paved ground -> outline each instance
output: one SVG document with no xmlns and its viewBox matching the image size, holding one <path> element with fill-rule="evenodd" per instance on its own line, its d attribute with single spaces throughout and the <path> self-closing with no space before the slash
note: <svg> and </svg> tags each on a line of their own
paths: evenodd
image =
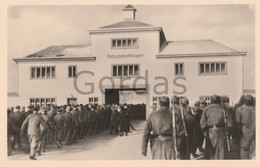
<svg viewBox="0 0 260 167">
<path fill-rule="evenodd" d="M 131 133 L 127 136 L 115 136 L 111 135 L 107 132 L 80 140 L 78 143 L 69 146 L 65 145 L 61 149 L 57 149 L 54 145 L 47 146 L 46 152 L 44 152 L 41 156 L 35 157 L 39 160 L 147 160 L 151 159 L 151 154 L 149 149 L 147 157 L 142 156 L 141 151 L 141 144 L 143 131 L 146 121 L 133 121 L 132 123 L 137 130 Z M 12 155 L 7 158 L 10 160 L 28 160 L 28 155 L 18 150 L 13 151 Z"/>
<path fill-rule="evenodd" d="M 151 160 L 151 154 L 150 149 L 148 144 L 148 150 L 147 157 L 142 156 L 141 151 L 141 144 L 143 133 L 144 128 L 146 121 L 132 121 L 133 126 L 138 130 L 134 131 L 127 136 L 109 135 L 109 132 L 107 131 L 97 135 L 80 140 L 76 144 L 68 145 L 64 145 L 61 149 L 57 149 L 55 145 L 47 145 L 46 151 L 41 156 L 35 157 L 39 160 Z M 12 155 L 7 158 L 10 160 L 29 160 L 29 155 L 19 150 L 14 150 Z M 230 152 L 229 159 L 235 158 L 234 153 Z M 203 154 L 199 154 L 201 155 L 195 159 L 203 159 Z"/>
</svg>

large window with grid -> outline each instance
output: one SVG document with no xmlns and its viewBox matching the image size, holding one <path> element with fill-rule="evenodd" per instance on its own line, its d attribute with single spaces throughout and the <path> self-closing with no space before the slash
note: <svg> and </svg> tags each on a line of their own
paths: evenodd
<svg viewBox="0 0 260 167">
<path fill-rule="evenodd" d="M 159 97 L 155 96 L 153 97 L 152 98 L 152 103 L 154 106 L 158 106 L 159 102 Z"/>
<path fill-rule="evenodd" d="M 56 105 L 56 98 L 30 98 L 30 105 L 32 105 L 45 106 L 53 104 Z"/>
<path fill-rule="evenodd" d="M 56 74 L 55 66 L 45 66 L 41 67 L 31 67 L 31 78 L 34 79 L 42 79 L 55 78 Z"/>
<path fill-rule="evenodd" d="M 227 72 L 227 67 L 226 62 L 207 62 L 205 63 L 199 63 L 199 74 L 203 75 L 218 74 L 226 74 Z"/>
<path fill-rule="evenodd" d="M 112 76 L 117 77 L 121 77 L 126 76 L 124 77 L 138 76 L 140 75 L 139 72 L 140 74 L 139 69 L 139 65 L 135 64 L 128 64 L 126 65 L 113 65 L 112 68 Z"/>
<path fill-rule="evenodd" d="M 138 48 L 138 39 L 136 38 L 125 38 L 123 39 L 112 39 L 111 42 L 111 46 L 113 49 L 116 48 Z"/>
</svg>

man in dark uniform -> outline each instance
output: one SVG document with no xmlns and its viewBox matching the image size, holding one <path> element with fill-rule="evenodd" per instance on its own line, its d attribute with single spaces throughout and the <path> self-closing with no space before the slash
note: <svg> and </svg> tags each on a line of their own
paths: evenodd
<svg viewBox="0 0 260 167">
<path fill-rule="evenodd" d="M 8 150 L 8 156 L 11 155 L 12 149 L 13 139 L 13 135 L 14 137 L 15 133 L 19 132 L 20 128 L 18 128 L 14 122 L 13 123 L 12 119 L 10 119 L 11 110 L 9 109 L 7 109 L 7 138 L 8 136 L 7 140 L 8 148 L 7 146 Z"/>
<path fill-rule="evenodd" d="M 73 134 L 72 141 L 76 143 L 77 143 L 78 138 L 77 137 L 79 126 L 78 114 L 76 105 L 71 106 L 73 107 L 72 111 L 70 113 L 72 114 L 73 126 Z"/>
<path fill-rule="evenodd" d="M 249 159 L 253 157 L 250 157 L 250 152 L 253 152 L 254 154 L 255 149 L 253 146 L 253 150 L 250 150 L 250 146 L 255 144 L 255 134 L 256 130 L 255 119 L 255 108 L 253 102 L 253 97 L 250 95 L 246 95 L 244 101 L 244 105 L 238 108 L 236 114 L 235 119 L 236 117 L 236 128 L 239 129 L 242 135 L 240 142 L 240 158 L 243 159 Z"/>
<path fill-rule="evenodd" d="M 203 111 L 200 108 L 200 102 L 198 101 L 197 100 L 194 104 L 194 111 L 193 109 L 194 115 L 194 139 L 193 143 L 194 145 L 190 148 L 192 149 L 191 152 L 195 158 L 197 155 L 196 156 L 196 151 L 198 148 L 200 152 L 201 152 L 205 151 L 202 148 L 202 147 L 204 139 L 203 135 L 201 131 L 201 127 L 200 122 Z"/>
<path fill-rule="evenodd" d="M 118 126 L 117 122 L 119 115 L 118 111 L 117 110 L 117 106 L 113 105 L 111 108 L 112 111 L 110 119 L 110 135 L 111 135 L 115 132 L 117 135 L 118 131 Z"/>
<path fill-rule="evenodd" d="M 211 99 L 211 103 L 209 106 L 204 109 L 200 123 L 201 123 L 202 132 L 204 136 L 206 139 L 206 158 L 215 159 L 224 159 L 226 158 L 227 148 L 226 137 L 225 120 L 223 106 L 221 106 L 221 100 L 220 96 L 214 95 L 213 95 Z M 232 128 L 232 120 L 229 114 L 225 112 L 226 118 L 226 123 L 228 128 Z"/>
<path fill-rule="evenodd" d="M 58 113 L 54 116 L 55 130 L 55 139 L 56 137 L 55 143 L 59 149 L 60 148 L 63 146 L 61 144 L 64 140 L 63 136 L 64 132 L 64 128 L 66 127 L 66 121 L 64 115 L 63 117 L 62 109 L 58 109 L 57 112 Z"/>
<path fill-rule="evenodd" d="M 36 106 L 33 109 L 33 114 L 30 114 L 24 121 L 22 125 L 21 132 L 23 132 L 27 126 L 27 134 L 29 139 L 30 147 L 30 157 L 28 157 L 32 160 L 36 160 L 35 155 L 36 157 L 37 148 L 40 147 L 40 141 L 39 143 L 41 136 L 41 132 L 40 125 L 42 125 L 43 129 L 44 130 L 48 130 L 47 124 L 44 121 L 41 115 L 38 114 L 39 108 L 40 107 Z"/>
<path fill-rule="evenodd" d="M 164 96 L 163 96 L 159 98 L 160 104 L 160 109 L 156 112 L 151 113 L 148 118 L 145 128 L 143 136 L 142 145 L 142 153 L 145 157 L 147 154 L 147 146 L 150 139 L 150 144 L 152 156 L 152 159 L 174 159 L 173 141 L 172 121 L 171 118 L 172 117 L 171 113 L 169 109 L 169 98 Z"/>
<path fill-rule="evenodd" d="M 40 148 L 38 149 L 38 153 L 42 152 L 41 151 L 41 149 L 44 153 L 46 151 L 47 137 L 50 132 L 44 129 L 44 127 L 40 126 L 42 133 L 41 139 L 40 142 Z M 52 122 L 51 122 L 49 117 L 48 117 L 46 108 L 42 108 L 41 113 L 42 117 L 44 120 L 48 127 L 48 129 L 50 129 L 54 128 L 54 126 Z"/>
<path fill-rule="evenodd" d="M 22 125 L 24 120 L 24 116 L 20 111 L 20 106 L 16 106 L 14 111 L 15 112 L 11 114 L 10 117 L 11 121 L 17 126 L 15 127 L 19 127 L 18 128 L 17 132 L 16 130 L 14 134 L 14 139 L 12 144 L 12 148 L 13 150 L 16 144 L 17 144 L 21 150 L 20 130 L 20 129 Z"/>
<path fill-rule="evenodd" d="M 70 112 L 70 106 L 67 106 L 66 111 L 66 113 L 64 113 L 64 117 L 66 122 L 66 125 L 64 129 L 65 131 L 65 142 L 67 145 L 71 144 L 72 140 L 73 133 L 74 127 L 72 118 L 72 114 Z"/>
<path fill-rule="evenodd" d="M 51 104 L 50 109 L 51 110 L 47 110 L 47 114 L 50 119 L 50 122 L 51 120 L 53 125 L 54 123 L 54 116 L 55 116 L 57 112 L 53 104 L 52 106 Z M 50 145 L 51 144 L 55 142 L 55 129 L 50 129 L 50 133 L 48 137 Z"/>
<path fill-rule="evenodd" d="M 191 107 L 189 106 L 189 102 L 187 98 L 186 99 L 185 97 L 180 99 L 180 103 L 179 106 L 175 107 L 176 111 L 175 114 L 177 133 L 177 148 L 179 152 L 180 159 L 190 159 L 191 149 L 191 141 L 193 141 L 194 137 L 192 134 L 193 134 L 194 120 L 195 120 L 193 115 L 192 114 Z M 186 128 L 186 133 L 185 130 L 184 125 Z M 183 111 L 183 116 L 182 114 Z"/>
</svg>

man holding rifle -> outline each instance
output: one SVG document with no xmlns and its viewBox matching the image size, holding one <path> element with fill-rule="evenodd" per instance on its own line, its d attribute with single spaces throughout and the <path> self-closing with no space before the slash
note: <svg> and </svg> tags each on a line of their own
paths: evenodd
<svg viewBox="0 0 260 167">
<path fill-rule="evenodd" d="M 214 95 L 213 95 L 211 99 L 211 104 L 207 107 L 204 109 L 200 123 L 201 123 L 201 127 L 204 137 L 205 135 L 206 141 L 206 159 L 225 159 L 228 149 L 230 149 L 228 132 L 228 128 L 232 128 L 232 120 L 230 116 L 225 110 L 223 106 L 221 106 L 221 100 L 220 96 Z"/>
</svg>

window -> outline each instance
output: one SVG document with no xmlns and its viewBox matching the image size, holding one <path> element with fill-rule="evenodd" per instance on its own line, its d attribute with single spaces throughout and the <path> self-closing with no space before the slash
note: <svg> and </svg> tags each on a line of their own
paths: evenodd
<svg viewBox="0 0 260 167">
<path fill-rule="evenodd" d="M 56 98 L 30 98 L 30 105 L 31 105 L 46 106 L 52 104 L 56 105 Z"/>
<path fill-rule="evenodd" d="M 117 77 L 120 76 L 118 77 L 127 76 L 125 77 L 132 76 L 139 76 L 139 65 L 113 65 L 112 68 L 112 75 L 116 77 Z"/>
<path fill-rule="evenodd" d="M 111 41 L 112 45 L 111 43 L 112 48 L 138 48 L 138 39 L 136 38 L 129 38 L 125 39 L 112 39 L 112 43 Z"/>
<path fill-rule="evenodd" d="M 213 62 L 209 63 L 199 63 L 199 74 L 206 74 L 204 75 L 211 74 L 226 74 L 226 62 Z"/>
<path fill-rule="evenodd" d="M 76 71 L 76 66 L 68 66 L 68 77 L 70 78 L 75 77 L 77 72 Z"/>
<path fill-rule="evenodd" d="M 153 105 L 158 106 L 159 98 L 160 97 L 153 97 L 152 100 Z"/>
<path fill-rule="evenodd" d="M 46 66 L 42 67 L 31 67 L 31 78 L 34 79 L 40 79 L 55 78 L 55 68 L 54 66 L 50 67 L 45 67 Z"/>
<path fill-rule="evenodd" d="M 207 104 L 210 104 L 211 102 L 211 96 L 200 96 L 200 100 L 205 100 Z"/>
<path fill-rule="evenodd" d="M 184 75 L 184 68 L 183 70 L 184 66 L 183 68 L 184 64 L 182 63 L 176 63 L 175 66 L 175 75 Z"/>
<path fill-rule="evenodd" d="M 89 104 L 98 104 L 98 97 L 90 97 L 89 100 Z"/>
</svg>

